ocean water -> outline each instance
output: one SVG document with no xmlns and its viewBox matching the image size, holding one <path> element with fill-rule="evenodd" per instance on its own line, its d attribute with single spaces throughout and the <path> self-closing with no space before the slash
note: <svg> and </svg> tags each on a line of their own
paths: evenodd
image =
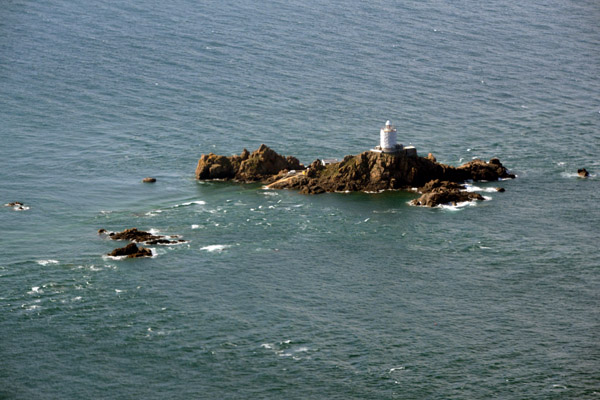
<svg viewBox="0 0 600 400">
<path fill-rule="evenodd" d="M 0 206 L 0 398 L 351 399 L 600 398 L 600 208 L 600 5 L 592 0 L 465 2 L 319 1 L 122 1 L 6 0 L 0 7 L 0 203 L 24 201 L 27 211 Z M 401 192 L 307 195 L 235 183 L 195 181 L 194 169 L 201 153 L 233 154 L 265 144 L 307 164 L 317 158 L 339 158 L 364 151 L 377 143 L 379 128 L 388 118 L 397 126 L 399 141 L 452 166 L 476 158 L 499 157 L 518 179 L 472 185 L 490 200 L 469 206 L 427 209 L 408 206 L 415 193 Z M 133 227 L 182 237 L 188 243 L 154 248 L 154 259 L 114 260 L 104 256 L 121 244 L 98 237 L 97 229 L 121 230 Z M 576 170 L 585 166 L 592 174 L 588 179 L 577 178 Z M 145 175 L 158 178 L 154 185 L 140 183 Z"/>
</svg>

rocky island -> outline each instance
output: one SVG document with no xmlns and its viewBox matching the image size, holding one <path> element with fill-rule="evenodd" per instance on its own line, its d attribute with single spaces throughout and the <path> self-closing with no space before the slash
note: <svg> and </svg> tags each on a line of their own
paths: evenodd
<svg viewBox="0 0 600 400">
<path fill-rule="evenodd" d="M 414 200 L 412 204 L 432 207 L 441 204 L 484 199 L 478 193 L 466 192 L 461 184 L 467 181 L 495 181 L 506 178 L 514 178 L 496 157 L 487 161 L 476 159 L 458 167 L 451 166 L 440 163 L 430 153 L 427 158 L 418 156 L 414 148 L 406 148 L 395 143 L 395 135 L 391 141 L 385 135 L 384 129 L 392 130 L 389 120 L 381 134 L 381 147 L 355 155 L 347 155 L 343 160 L 329 163 L 317 159 L 306 168 L 294 157 L 280 155 L 264 144 L 251 154 L 245 148 L 240 155 L 226 156 L 212 154 L 202 155 L 196 169 L 196 178 L 202 180 L 218 179 L 245 182 L 260 182 L 272 189 L 294 189 L 306 194 L 317 194 L 327 192 L 352 192 L 357 191 L 374 192 L 417 188 L 422 195 L 419 199 Z"/>
</svg>

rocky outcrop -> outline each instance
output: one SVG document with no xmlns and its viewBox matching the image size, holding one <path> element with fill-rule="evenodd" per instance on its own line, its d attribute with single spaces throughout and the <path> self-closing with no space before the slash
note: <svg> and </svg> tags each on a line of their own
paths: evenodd
<svg viewBox="0 0 600 400">
<path fill-rule="evenodd" d="M 464 191 L 464 187 L 455 184 L 469 180 L 480 181 L 494 181 L 504 178 L 514 178 L 496 157 L 487 162 L 477 159 L 458 167 L 438 163 L 432 153 L 425 157 L 412 156 L 401 152 L 396 154 L 382 153 L 368 151 L 355 156 L 349 155 L 339 162 L 324 165 L 320 160 L 316 160 L 306 169 L 293 157 L 284 157 L 279 155 L 265 145 L 261 145 L 259 149 L 251 154 L 246 149 L 241 155 L 228 157 L 211 154 L 202 156 L 196 170 L 196 178 L 201 179 L 232 179 L 248 182 L 261 181 L 273 189 L 295 189 L 307 194 L 316 194 L 326 192 L 341 192 L 364 191 L 373 192 L 421 187 L 422 196 L 414 202 L 420 205 L 433 205 L 483 199 L 481 195 Z"/>
<path fill-rule="evenodd" d="M 303 170 L 304 166 L 294 157 L 289 156 L 285 157 L 278 154 L 267 146 L 263 144 L 255 152 L 249 153 L 245 148 L 240 155 L 226 156 L 216 155 L 212 153 L 201 156 L 196 169 L 196 179 L 212 179 L 235 180 L 245 182 L 267 181 L 278 174 L 282 171 Z"/>
<path fill-rule="evenodd" d="M 411 201 L 412 205 L 432 207 L 444 204 L 450 204 L 455 205 L 460 202 L 479 200 L 480 201 L 484 200 L 483 196 L 477 193 L 465 191 L 465 186 L 454 182 L 436 180 L 429 181 L 424 187 L 419 189 L 419 192 L 423 194 L 417 199 Z"/>
<path fill-rule="evenodd" d="M 127 229 L 121 232 L 109 232 L 104 229 L 101 229 L 97 232 L 100 234 L 107 234 L 110 239 L 115 240 L 126 240 L 131 241 L 137 243 L 144 243 L 148 245 L 167 244 L 171 244 L 182 243 L 186 240 L 178 239 L 170 239 L 177 236 L 169 236 L 169 239 L 165 236 L 158 235 L 154 235 L 150 233 L 145 231 L 141 231 L 136 228 L 130 228 L 132 229 Z"/>
<path fill-rule="evenodd" d="M 135 243 L 131 243 L 126 246 L 122 248 L 117 248 L 107 255 L 117 257 L 127 256 L 125 257 L 129 258 L 152 257 L 152 250 L 142 247 L 138 247 Z"/>
<path fill-rule="evenodd" d="M 589 172 L 584 168 L 581 168 L 580 170 L 579 168 L 577 172 L 580 177 L 587 177 L 589 176 Z"/>
<path fill-rule="evenodd" d="M 317 160 L 311 164 L 305 174 L 298 174 L 294 176 L 280 176 L 268 187 L 276 189 L 290 188 L 299 190 L 303 193 L 310 193 L 315 194 L 325 192 L 372 191 L 393 190 L 424 186 L 427 182 L 437 179 L 442 181 L 459 182 L 470 180 L 495 180 L 514 177 L 502 165 L 499 160 L 493 159 L 488 162 L 480 160 L 474 160 L 459 167 L 454 167 L 435 162 L 432 157 L 428 158 L 407 156 L 402 154 L 390 154 L 371 152 L 365 152 L 356 156 L 347 156 L 340 162 L 324 166 Z"/>
</svg>

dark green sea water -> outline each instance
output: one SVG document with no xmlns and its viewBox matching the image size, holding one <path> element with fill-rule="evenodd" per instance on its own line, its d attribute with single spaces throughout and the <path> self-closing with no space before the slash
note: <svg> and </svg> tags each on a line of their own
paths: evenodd
<svg viewBox="0 0 600 400">
<path fill-rule="evenodd" d="M 0 399 L 152 398 L 261 399 L 600 399 L 600 208 L 600 7 L 596 1 L 455 2 L 329 1 L 134 1 L 6 1 L 0 5 L 0 203 L 23 201 L 30 209 L 22 211 L 0 206 Z M 231 154 L 266 143 L 280 153 L 297 156 L 302 162 L 359 153 L 377 144 L 379 128 L 388 118 L 397 126 L 399 140 L 454 166 L 476 157 L 498 157 L 519 178 L 508 181 L 473 184 L 490 200 L 469 206 L 426 209 L 407 205 L 416 194 L 405 192 L 304 195 L 289 191 L 266 191 L 259 185 L 194 181 L 194 170 L 201 153 Z M 97 229 L 121 230 L 131 227 L 184 237 L 188 243 L 156 248 L 153 259 L 116 260 L 103 256 L 119 245 L 98 236 Z M 581 166 L 592 172 L 588 180 L 576 177 Z M 154 186 L 140 183 L 146 175 L 159 179 Z"/>
</svg>

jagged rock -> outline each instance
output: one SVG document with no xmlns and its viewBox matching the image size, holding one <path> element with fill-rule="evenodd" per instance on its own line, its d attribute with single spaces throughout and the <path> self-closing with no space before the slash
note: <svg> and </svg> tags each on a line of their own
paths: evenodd
<svg viewBox="0 0 600 400">
<path fill-rule="evenodd" d="M 496 190 L 498 192 L 505 192 L 505 188 L 501 187 L 497 187 Z"/>
<path fill-rule="evenodd" d="M 145 177 L 147 178 L 143 178 L 142 182 L 145 183 L 152 183 L 156 182 L 156 178 L 150 177 Z"/>
<path fill-rule="evenodd" d="M 113 240 L 127 240 L 138 243 L 145 243 L 150 245 L 157 244 L 169 244 L 182 243 L 186 240 L 178 239 L 172 240 L 164 238 L 166 236 L 154 235 L 145 231 L 140 231 L 136 228 L 130 228 L 132 229 L 127 229 L 121 232 L 112 232 L 108 233 L 109 237 Z M 105 234 L 108 232 L 104 229 L 101 229 L 97 232 L 100 234 Z"/>
<path fill-rule="evenodd" d="M 432 207 L 444 204 L 451 204 L 455 205 L 460 202 L 478 200 L 484 200 L 483 196 L 477 193 L 469 192 L 464 191 L 465 187 L 454 182 L 442 181 L 438 180 L 434 180 L 429 182 L 418 190 L 423 194 L 419 198 L 411 201 L 412 205 Z"/>
<path fill-rule="evenodd" d="M 515 175 L 509 173 L 503 166 L 498 158 L 493 158 L 488 162 L 478 159 L 473 160 L 457 168 L 463 170 L 468 170 L 470 175 L 470 179 L 477 181 L 495 181 L 501 178 L 510 178 L 514 179 Z"/>
<path fill-rule="evenodd" d="M 429 161 L 437 162 L 436 158 L 435 157 L 432 153 L 428 153 L 427 158 L 427 159 L 431 160 Z"/>
<path fill-rule="evenodd" d="M 454 167 L 436 162 L 433 156 L 428 157 L 408 156 L 403 153 L 390 154 L 386 153 L 366 152 L 354 156 L 349 154 L 342 161 L 329 164 L 324 166 L 320 160 L 315 160 L 306 171 L 296 158 L 281 156 L 263 144 L 259 149 L 250 154 L 245 149 L 240 156 L 225 157 L 212 154 L 202 156 L 198 163 L 196 174 L 197 179 L 233 179 L 246 182 L 260 181 L 275 189 L 296 189 L 303 193 L 315 194 L 325 192 L 370 191 L 393 190 L 424 186 L 427 182 L 437 179 L 442 181 L 461 182 L 469 180 L 484 180 L 491 181 L 503 178 L 514 178 L 496 157 L 487 162 L 477 159 L 458 167 Z"/>
<path fill-rule="evenodd" d="M 584 168 L 580 169 L 579 168 L 577 172 L 580 177 L 587 177 L 589 176 L 589 172 Z"/>
<path fill-rule="evenodd" d="M 122 248 L 118 248 L 114 250 L 107 255 L 114 257 L 121 256 L 127 256 L 129 258 L 152 257 L 152 250 L 142 247 L 138 247 L 135 243 L 131 243 L 126 246 Z"/>
<path fill-rule="evenodd" d="M 222 179 L 229 180 L 234 179 L 238 181 L 247 182 L 265 181 L 285 170 L 289 171 L 294 170 L 302 170 L 306 168 L 296 158 L 291 156 L 285 157 L 278 154 L 267 146 L 263 144 L 255 152 L 249 153 L 245 148 L 241 154 L 228 157 L 212 154 L 202 155 L 198 163 L 196 170 L 196 179 Z"/>
</svg>

